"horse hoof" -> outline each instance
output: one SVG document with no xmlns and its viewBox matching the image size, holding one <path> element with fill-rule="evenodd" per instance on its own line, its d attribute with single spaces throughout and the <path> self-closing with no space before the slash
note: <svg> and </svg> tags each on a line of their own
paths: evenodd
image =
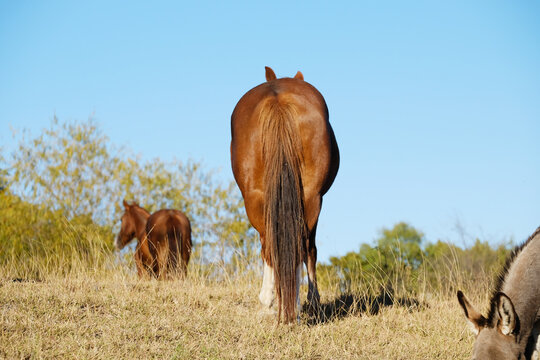
<svg viewBox="0 0 540 360">
<path fill-rule="evenodd" d="M 273 308 L 266 307 L 262 307 L 258 312 L 259 315 L 262 316 L 273 316 L 277 315 L 277 311 Z"/>
</svg>

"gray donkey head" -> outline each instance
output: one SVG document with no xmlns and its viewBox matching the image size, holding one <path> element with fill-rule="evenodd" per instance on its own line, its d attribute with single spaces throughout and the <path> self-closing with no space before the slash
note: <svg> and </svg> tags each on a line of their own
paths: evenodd
<svg viewBox="0 0 540 360">
<path fill-rule="evenodd" d="M 520 330 L 520 320 L 518 315 L 511 300 L 508 296 L 501 292 L 496 293 L 491 301 L 492 307 L 496 310 L 492 316 L 493 317 L 490 321 L 478 312 L 473 307 L 461 291 L 458 291 L 457 296 L 460 304 L 471 326 L 472 331 L 476 334 L 476 340 L 473 349 L 472 359 L 479 360 L 488 359 L 493 360 L 520 359 L 533 359 L 538 360 L 538 328 L 533 329 L 533 333 L 523 334 Z M 527 339 L 523 339 L 524 335 Z"/>
<path fill-rule="evenodd" d="M 515 312 L 512 301 L 504 293 L 500 292 L 496 294 L 493 300 L 496 306 L 497 311 L 496 316 L 497 318 L 495 326 L 490 326 L 486 318 L 478 312 L 473 307 L 461 291 L 458 291 L 458 300 L 464 311 L 465 315 L 469 321 L 473 332 L 477 335 L 473 351 L 473 359 L 520 359 L 521 348 L 518 341 L 519 333 L 519 318 Z"/>
<path fill-rule="evenodd" d="M 540 226 L 522 245 L 515 248 L 507 259 L 505 266 L 499 275 L 495 290 L 490 302 L 489 315 L 485 317 L 477 311 L 473 307 L 461 291 L 457 293 L 458 300 L 476 336 L 473 352 L 473 359 L 483 360 L 516 359 L 529 359 L 538 360 L 540 346 L 538 335 L 540 331 Z"/>
</svg>

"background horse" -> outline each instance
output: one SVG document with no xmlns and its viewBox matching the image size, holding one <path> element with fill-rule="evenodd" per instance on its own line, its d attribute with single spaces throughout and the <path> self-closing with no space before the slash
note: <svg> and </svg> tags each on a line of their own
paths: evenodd
<svg viewBox="0 0 540 360">
<path fill-rule="evenodd" d="M 516 248 L 508 259 L 503 271 L 499 276 L 495 290 L 490 302 L 490 310 L 487 318 L 475 310 L 461 291 L 457 291 L 458 300 L 477 337 L 474 345 L 473 354 L 473 359 L 538 359 L 540 350 L 539 334 L 540 330 L 540 226 L 522 246 Z"/>
<path fill-rule="evenodd" d="M 187 272 L 187 267 L 191 253 L 191 228 L 189 220 L 183 213 L 177 210 L 167 209 L 159 210 L 151 214 L 136 203 L 128 204 L 124 199 L 123 203 L 125 210 L 122 219 L 121 229 L 117 238 L 117 248 L 121 249 L 135 237 L 138 241 L 135 253 L 136 264 L 139 277 L 149 274 L 162 279 L 173 273 L 184 277 Z"/>
<path fill-rule="evenodd" d="M 298 72 L 294 78 L 277 79 L 272 69 L 266 67 L 266 82 L 248 91 L 238 102 L 231 117 L 231 159 L 234 176 L 243 196 L 248 217 L 251 223 L 260 235 L 264 265 L 263 284 L 259 298 L 264 305 L 270 307 L 274 299 L 274 288 L 278 299 L 278 322 L 283 314 L 285 324 L 295 319 L 295 304 L 299 306 L 298 293 L 303 260 L 307 265 L 309 283 L 308 301 L 313 309 L 318 309 L 320 301 L 317 285 L 315 234 L 323 196 L 333 183 L 339 167 L 339 153 L 337 143 L 328 119 L 328 110 L 324 99 L 317 89 L 303 80 L 302 72 Z"/>
</svg>

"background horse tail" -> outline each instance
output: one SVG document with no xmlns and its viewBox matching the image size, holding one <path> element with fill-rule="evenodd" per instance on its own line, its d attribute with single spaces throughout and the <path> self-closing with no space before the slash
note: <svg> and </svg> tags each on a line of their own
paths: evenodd
<svg viewBox="0 0 540 360">
<path fill-rule="evenodd" d="M 177 221 L 172 218 L 168 220 L 169 223 L 167 227 L 168 249 L 169 254 L 170 258 L 168 262 L 170 269 L 176 276 L 183 275 L 180 270 L 182 259 L 181 255 L 182 243 L 183 242 L 181 229 Z"/>
<path fill-rule="evenodd" d="M 262 143 L 264 166 L 265 201 L 264 210 L 265 222 L 266 254 L 270 255 L 271 266 L 274 270 L 276 295 L 278 299 L 278 322 L 282 312 L 285 324 L 294 321 L 295 315 L 297 284 L 296 272 L 302 261 L 302 242 L 307 234 L 304 212 L 302 183 L 300 171 L 301 157 L 302 152 L 300 139 L 294 121 L 296 110 L 293 104 L 281 102 L 276 95 L 267 99 L 260 112 L 260 117 L 262 128 Z"/>
</svg>

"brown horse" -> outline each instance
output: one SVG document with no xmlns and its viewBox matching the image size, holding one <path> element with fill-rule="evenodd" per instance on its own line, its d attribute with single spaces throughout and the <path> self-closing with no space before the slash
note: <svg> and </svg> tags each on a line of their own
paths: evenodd
<svg viewBox="0 0 540 360">
<path fill-rule="evenodd" d="M 278 299 L 278 323 L 282 313 L 285 324 L 295 320 L 295 304 L 299 306 L 298 291 L 303 260 L 307 265 L 309 283 L 308 292 L 308 301 L 313 310 L 319 308 L 320 299 L 317 286 L 315 234 L 323 196 L 333 183 L 339 167 L 339 153 L 337 143 L 328 119 L 328 110 L 324 99 L 317 89 L 303 80 L 301 71 L 292 78 L 277 79 L 272 69 L 266 67 L 266 82 L 248 91 L 238 102 L 231 117 L 231 159 L 234 176 L 243 196 L 247 214 L 251 223 L 260 235 L 264 265 L 263 285 L 259 297 L 264 305 L 270 307 L 274 299 L 274 288 Z"/>
<path fill-rule="evenodd" d="M 123 203 L 125 211 L 122 217 L 121 229 L 118 235 L 116 244 L 118 249 L 121 249 L 135 237 L 138 241 L 135 253 L 136 264 L 139 278 L 148 274 L 162 279 L 167 277 L 169 273 L 174 273 L 182 277 L 186 275 L 192 246 L 191 237 L 191 228 L 189 220 L 183 213 L 177 210 L 169 209 L 159 210 L 152 214 L 135 203 L 128 204 L 124 199 Z"/>
</svg>

